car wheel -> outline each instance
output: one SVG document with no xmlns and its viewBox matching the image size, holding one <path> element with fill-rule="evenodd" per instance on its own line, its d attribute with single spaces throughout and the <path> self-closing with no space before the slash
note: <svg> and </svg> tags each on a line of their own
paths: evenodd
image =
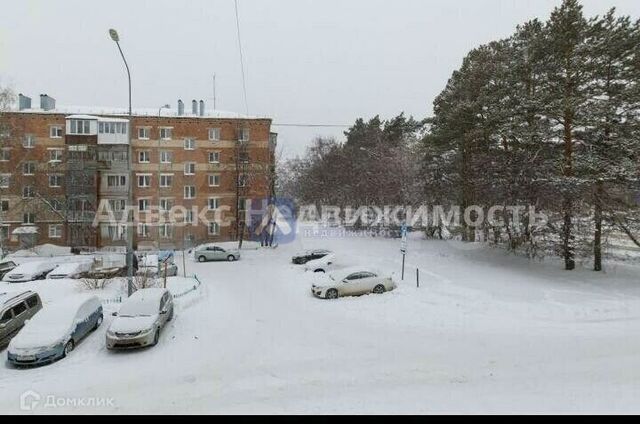
<svg viewBox="0 0 640 424">
<path fill-rule="evenodd" d="M 228 261 L 230 262 L 234 262 L 236 260 L 235 256 L 231 255 L 230 254 L 227 258 Z"/>
<path fill-rule="evenodd" d="M 74 344 L 73 340 L 69 340 L 65 346 L 64 349 L 63 353 L 63 357 L 65 357 L 69 355 L 74 349 Z"/>
<path fill-rule="evenodd" d="M 331 289 L 326 292 L 326 299 L 337 299 L 339 295 L 337 290 L 335 289 Z"/>
<path fill-rule="evenodd" d="M 153 346 L 155 346 L 157 345 L 159 341 L 160 331 L 161 330 L 157 329 L 154 335 Z"/>
<path fill-rule="evenodd" d="M 201 263 L 206 262 L 206 257 L 204 256 L 200 256 L 198 259 L 199 262 Z"/>
<path fill-rule="evenodd" d="M 317 269 L 313 272 L 318 273 L 324 273 L 326 272 L 322 269 Z"/>
<path fill-rule="evenodd" d="M 373 289 L 373 293 L 376 294 L 382 294 L 386 292 L 386 290 L 384 286 L 382 285 L 378 285 Z"/>
<path fill-rule="evenodd" d="M 97 320 L 94 329 L 94 331 L 98 329 L 102 323 L 103 321 L 103 315 L 100 315 Z"/>
</svg>

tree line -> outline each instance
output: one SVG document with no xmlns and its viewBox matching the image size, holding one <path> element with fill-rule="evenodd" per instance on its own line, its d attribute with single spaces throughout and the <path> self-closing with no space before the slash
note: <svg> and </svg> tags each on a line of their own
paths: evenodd
<svg viewBox="0 0 640 424">
<path fill-rule="evenodd" d="M 474 204 L 487 211 L 494 205 L 532 205 L 549 217 L 544 226 L 533 226 L 526 210 L 520 222 L 510 222 L 506 215 L 501 226 L 484 221 L 481 225 L 453 228 L 438 222 L 425 230 L 430 237 L 456 237 L 464 241 L 484 241 L 533 256 L 553 254 L 561 257 L 567 270 L 574 269 L 578 258 L 592 258 L 595 271 L 602 271 L 604 246 L 608 236 L 625 237 L 628 242 L 640 248 L 640 22 L 617 14 L 614 8 L 602 16 L 587 18 L 578 0 L 564 0 L 545 22 L 535 19 L 520 25 L 510 37 L 483 45 L 469 52 L 434 102 L 432 116 L 420 122 L 402 115 L 385 122 L 376 117 L 367 122 L 360 118 L 346 133 L 346 142 L 320 138 L 315 140 L 305 156 L 280 165 L 279 194 L 292 196 L 302 202 L 333 205 L 414 204 L 458 205 L 463 209 Z"/>
</svg>

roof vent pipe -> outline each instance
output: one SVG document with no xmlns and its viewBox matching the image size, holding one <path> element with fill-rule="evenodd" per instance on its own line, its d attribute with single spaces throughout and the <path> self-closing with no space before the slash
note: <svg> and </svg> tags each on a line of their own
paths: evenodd
<svg viewBox="0 0 640 424">
<path fill-rule="evenodd" d="M 204 117 L 205 115 L 205 102 L 202 100 L 200 100 L 199 105 L 199 115 L 200 117 Z"/>
<path fill-rule="evenodd" d="M 51 97 L 46 94 L 41 94 L 40 97 L 40 108 L 45 111 L 47 111 L 55 109 L 55 105 L 56 103 L 55 99 Z"/>
<path fill-rule="evenodd" d="M 184 114 L 184 103 L 180 98 L 178 101 L 178 116 L 183 116 Z"/>
<path fill-rule="evenodd" d="M 18 97 L 19 99 L 19 110 L 21 111 L 27 109 L 31 109 L 31 98 L 23 95 L 21 92 Z"/>
<path fill-rule="evenodd" d="M 199 115 L 198 114 L 198 104 L 196 100 L 192 100 L 192 114 L 195 116 Z"/>
</svg>

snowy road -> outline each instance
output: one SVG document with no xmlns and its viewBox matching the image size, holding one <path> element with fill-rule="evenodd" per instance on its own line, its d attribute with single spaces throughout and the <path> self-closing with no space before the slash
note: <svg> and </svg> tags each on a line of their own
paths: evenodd
<svg viewBox="0 0 640 424">
<path fill-rule="evenodd" d="M 111 353 L 104 348 L 104 334 L 111 318 L 64 360 L 47 367 L 23 370 L 0 367 L 0 411 L 20 413 L 20 395 L 31 389 L 43 398 L 32 412 L 75 412 L 226 413 L 307 413 L 552 412 L 640 412 L 640 336 L 640 286 L 636 269 L 620 267 L 601 277 L 584 270 L 572 274 L 559 271 L 554 266 L 531 263 L 491 250 L 461 250 L 451 243 L 413 241 L 410 245 L 408 281 L 393 293 L 332 301 L 317 300 L 309 294 L 310 276 L 288 263 L 291 254 L 302 248 L 326 246 L 356 262 L 370 262 L 394 272 L 399 272 L 399 242 L 394 240 L 307 240 L 273 250 L 245 252 L 241 263 L 188 263 L 188 272 L 195 272 L 204 283 L 199 291 L 177 300 L 177 315 L 156 348 L 137 352 Z M 83 406 L 48 409 L 43 406 L 48 395 L 61 399 L 110 399 L 112 403 L 102 409 Z M 416 290 L 413 278 L 417 266 L 421 267 L 422 287 Z"/>
</svg>

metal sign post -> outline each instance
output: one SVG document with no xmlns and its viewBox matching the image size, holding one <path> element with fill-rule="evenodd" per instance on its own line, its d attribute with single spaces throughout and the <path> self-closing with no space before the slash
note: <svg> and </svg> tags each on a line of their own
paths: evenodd
<svg viewBox="0 0 640 424">
<path fill-rule="evenodd" d="M 407 250 L 407 228 L 406 224 L 403 224 L 401 231 L 402 240 L 401 242 L 402 264 L 402 281 L 404 281 L 405 269 L 405 262 Z"/>
</svg>

